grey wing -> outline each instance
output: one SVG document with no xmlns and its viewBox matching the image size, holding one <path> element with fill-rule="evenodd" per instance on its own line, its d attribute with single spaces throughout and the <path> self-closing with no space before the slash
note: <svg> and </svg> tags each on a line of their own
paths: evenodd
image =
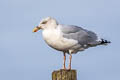
<svg viewBox="0 0 120 80">
<path fill-rule="evenodd" d="M 78 41 L 80 45 L 86 45 L 84 44 L 89 45 L 93 46 L 98 44 L 98 40 L 97 42 L 98 37 L 97 36 L 94 32 L 90 31 L 87 30 L 77 26 L 69 25 L 62 25 L 61 29 L 63 33 L 63 37 L 70 39 L 73 39 Z"/>
<path fill-rule="evenodd" d="M 79 30 L 83 30 L 81 29 L 83 28 L 72 25 L 60 25 L 61 27 L 62 32 L 66 34 L 78 32 Z"/>
</svg>

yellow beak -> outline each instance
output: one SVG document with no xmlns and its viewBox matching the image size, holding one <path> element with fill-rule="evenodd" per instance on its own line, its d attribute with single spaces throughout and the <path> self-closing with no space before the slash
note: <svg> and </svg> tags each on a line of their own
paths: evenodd
<svg viewBox="0 0 120 80">
<path fill-rule="evenodd" d="M 32 32 L 36 32 L 41 28 L 36 27 L 32 30 Z"/>
</svg>

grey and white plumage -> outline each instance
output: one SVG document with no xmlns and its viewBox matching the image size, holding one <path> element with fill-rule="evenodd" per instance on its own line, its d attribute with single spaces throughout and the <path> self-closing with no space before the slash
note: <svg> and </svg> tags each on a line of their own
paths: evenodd
<svg viewBox="0 0 120 80">
<path fill-rule="evenodd" d="M 84 28 L 72 25 L 63 25 L 58 23 L 54 18 L 48 17 L 44 19 L 40 22 L 40 24 L 35 28 L 34 28 L 33 32 L 35 32 L 40 29 L 44 30 L 42 32 L 42 34 L 44 39 L 49 46 L 57 50 L 62 51 L 65 53 L 67 53 L 71 55 L 71 54 L 76 53 L 79 51 L 82 51 L 90 47 L 97 46 L 97 45 L 101 45 L 105 44 L 110 43 L 109 41 L 102 39 L 99 38 L 96 33 L 93 32 L 85 29 Z"/>
</svg>

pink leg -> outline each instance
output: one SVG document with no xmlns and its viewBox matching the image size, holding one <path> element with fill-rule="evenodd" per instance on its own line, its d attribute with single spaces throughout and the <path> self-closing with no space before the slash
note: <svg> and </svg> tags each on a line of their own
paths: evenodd
<svg viewBox="0 0 120 80">
<path fill-rule="evenodd" d="M 71 70 L 71 64 L 72 54 L 70 54 L 69 59 L 69 65 L 68 69 Z"/>
<path fill-rule="evenodd" d="M 63 53 L 64 57 L 63 68 L 64 69 L 66 69 L 65 63 L 66 61 L 66 55 L 67 54 Z"/>
</svg>

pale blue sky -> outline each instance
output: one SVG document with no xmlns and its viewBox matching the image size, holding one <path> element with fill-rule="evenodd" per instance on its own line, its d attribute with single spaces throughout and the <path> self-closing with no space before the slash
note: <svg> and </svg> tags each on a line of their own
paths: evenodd
<svg viewBox="0 0 120 80">
<path fill-rule="evenodd" d="M 37 33 L 32 34 L 32 29 L 37 25 L 38 25 L 40 20 L 45 17 L 49 16 L 53 17 L 57 19 L 59 23 L 64 24 L 72 24 L 84 27 L 85 28 L 93 31 L 97 33 L 102 37 L 111 41 L 112 42 L 110 45 L 106 46 L 101 46 L 93 48 L 89 48 L 89 49 L 83 52 L 79 52 L 78 54 L 74 55 L 73 56 L 72 63 L 72 67 L 73 69 L 77 69 L 78 76 L 78 80 L 120 80 L 120 45 L 119 47 L 120 41 L 120 7 L 120 1 L 118 0 L 58 0 L 5 0 L 0 0 L 0 80 L 51 80 L 51 74 L 53 70 L 61 69 L 63 60 L 62 62 L 63 57 L 62 53 L 52 49 L 52 48 L 48 47 L 46 43 L 43 40 L 41 33 L 41 31 Z"/>
</svg>

